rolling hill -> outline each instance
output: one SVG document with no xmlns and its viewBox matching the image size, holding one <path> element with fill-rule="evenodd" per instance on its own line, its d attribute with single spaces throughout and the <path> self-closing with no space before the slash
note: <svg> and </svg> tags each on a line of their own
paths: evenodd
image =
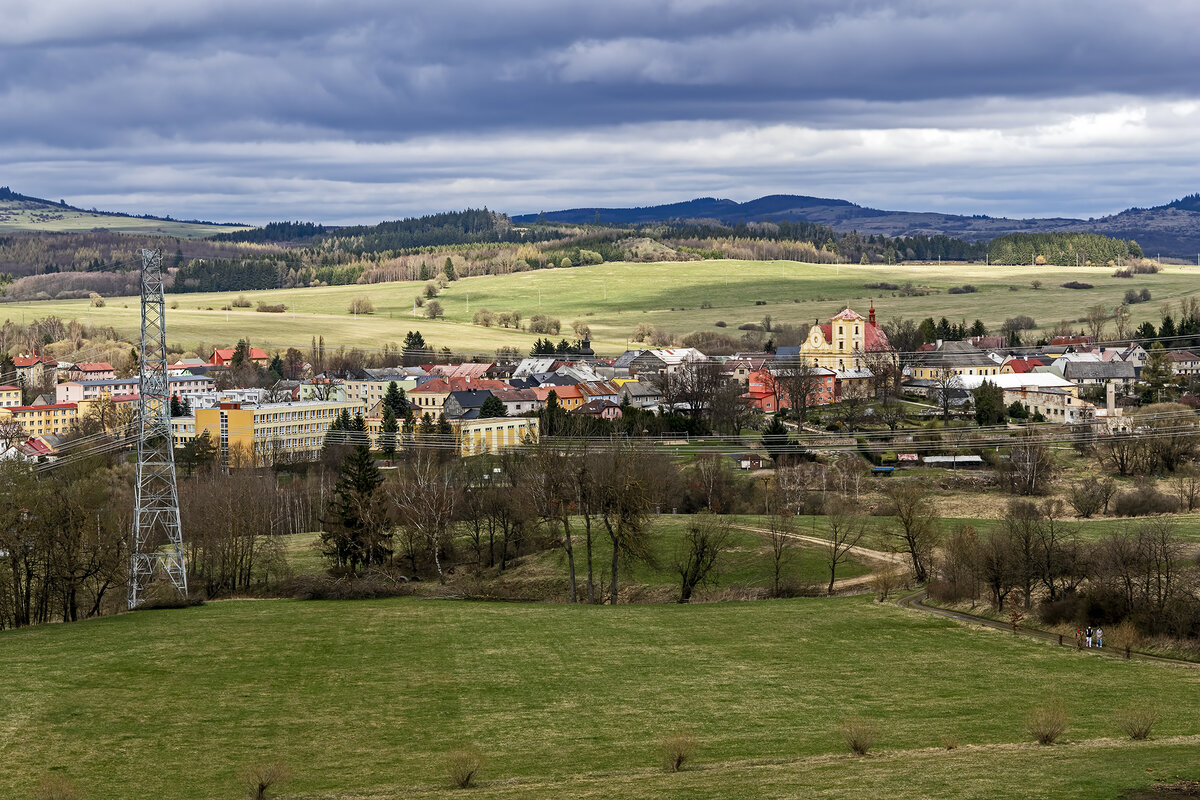
<svg viewBox="0 0 1200 800">
<path fill-rule="evenodd" d="M 0 233 L 13 232 L 32 232 L 55 233 L 102 231 L 146 235 L 157 235 L 184 238 L 204 238 L 217 233 L 244 230 L 248 226 L 214 223 L 194 220 L 180 221 L 169 217 L 137 216 L 77 208 L 62 201 L 56 202 L 13 192 L 7 187 L 0 187 Z"/>
<path fill-rule="evenodd" d="M 517 224 L 539 221 L 584 224 L 595 223 L 625 225 L 637 225 L 676 220 L 714 220 L 728 224 L 747 222 L 802 221 L 829 225 L 839 232 L 857 231 L 865 235 L 883 234 L 887 236 L 944 235 L 972 241 L 988 240 L 1010 233 L 1084 232 L 1097 233 L 1123 239 L 1136 239 L 1146 253 L 1191 258 L 1200 251 L 1200 195 L 1192 195 L 1152 209 L 1131 208 L 1114 215 L 1092 219 L 1058 218 L 1013 219 L 983 215 L 970 216 L 938 213 L 872 209 L 843 200 L 791 195 L 770 195 L 744 203 L 711 197 L 658 206 L 622 208 L 580 208 L 515 216 L 512 221 Z"/>
</svg>

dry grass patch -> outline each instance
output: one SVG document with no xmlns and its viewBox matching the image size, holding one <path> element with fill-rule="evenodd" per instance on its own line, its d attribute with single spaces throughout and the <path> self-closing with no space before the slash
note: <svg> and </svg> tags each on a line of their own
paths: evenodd
<svg viewBox="0 0 1200 800">
<path fill-rule="evenodd" d="M 481 753 L 474 746 L 451 751 L 447 756 L 445 762 L 446 773 L 454 787 L 461 789 L 469 788 L 483 765 L 484 761 Z"/>
<path fill-rule="evenodd" d="M 839 732 L 853 754 L 860 756 L 866 756 L 878 738 L 878 728 L 874 722 L 863 717 L 848 717 L 839 727 Z"/>
<path fill-rule="evenodd" d="M 693 733 L 685 731 L 669 733 L 661 738 L 659 744 L 659 752 L 664 769 L 669 772 L 680 772 L 686 763 L 693 759 L 697 746 L 697 739 Z"/>
</svg>

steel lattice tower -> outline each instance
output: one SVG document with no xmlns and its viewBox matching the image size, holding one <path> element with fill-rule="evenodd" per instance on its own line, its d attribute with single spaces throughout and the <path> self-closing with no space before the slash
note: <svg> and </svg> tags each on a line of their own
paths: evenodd
<svg viewBox="0 0 1200 800">
<path fill-rule="evenodd" d="M 142 250 L 141 292 L 140 399 L 140 434 L 138 442 L 128 601 L 129 609 L 136 608 L 144 599 L 144 593 L 159 568 L 178 590 L 186 595 L 186 574 L 175 470 L 165 332 L 165 308 L 160 251 Z"/>
</svg>

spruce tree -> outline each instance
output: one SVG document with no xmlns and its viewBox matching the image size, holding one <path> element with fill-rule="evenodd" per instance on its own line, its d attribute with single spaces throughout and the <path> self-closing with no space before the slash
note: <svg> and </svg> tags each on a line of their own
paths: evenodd
<svg viewBox="0 0 1200 800">
<path fill-rule="evenodd" d="M 403 416 L 408 409 L 408 403 L 404 391 L 400 389 L 395 381 L 391 381 L 388 386 L 386 393 L 383 399 L 384 406 L 391 409 L 396 418 Z"/>
<path fill-rule="evenodd" d="M 357 573 L 361 567 L 383 564 L 391 556 L 390 537 L 385 531 L 382 497 L 378 490 L 383 480 L 368 447 L 364 444 L 358 444 L 348 453 L 340 465 L 340 474 L 327 510 L 326 531 L 321 534 L 322 548 L 326 556 L 332 559 L 337 567 Z"/>
<path fill-rule="evenodd" d="M 507 410 L 503 402 L 496 395 L 489 394 L 480 407 L 479 418 L 494 418 L 507 416 Z"/>
<path fill-rule="evenodd" d="M 384 457 L 389 460 L 395 457 L 397 442 L 397 434 L 399 430 L 399 425 L 395 411 L 385 403 L 383 407 L 383 413 L 381 430 L 380 449 Z"/>
</svg>

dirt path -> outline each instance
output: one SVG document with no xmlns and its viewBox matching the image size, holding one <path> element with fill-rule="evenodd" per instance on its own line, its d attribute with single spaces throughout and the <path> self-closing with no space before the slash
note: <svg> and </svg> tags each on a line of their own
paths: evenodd
<svg viewBox="0 0 1200 800">
<path fill-rule="evenodd" d="M 856 546 L 849 548 L 849 553 L 863 560 L 890 567 L 905 567 L 908 563 L 907 558 L 901 554 Z M 868 585 L 874 578 L 879 569 L 875 569 L 864 575 L 836 580 L 834 584 L 835 591 L 843 590 Z M 786 533 L 787 538 L 806 543 L 824 547 L 829 545 L 829 540 L 819 537 L 795 533 Z M 745 525 L 734 525 L 736 529 L 769 537 L 771 532 L 767 528 Z"/>
<path fill-rule="evenodd" d="M 922 589 L 905 595 L 896 602 L 899 607 L 933 614 L 960 622 L 984 626 L 1025 636 L 1065 647 L 1074 648 L 1076 643 L 1060 635 L 1046 631 L 1018 626 L 1015 631 L 1010 623 L 990 619 L 963 612 L 926 605 L 924 601 L 927 595 L 926 590 Z M 1200 669 L 1200 663 L 1167 657 L 1122 650 L 1114 647 L 1085 648 L 1086 653 L 1122 659 L 1133 659 L 1186 666 L 1193 669 Z"/>
</svg>

